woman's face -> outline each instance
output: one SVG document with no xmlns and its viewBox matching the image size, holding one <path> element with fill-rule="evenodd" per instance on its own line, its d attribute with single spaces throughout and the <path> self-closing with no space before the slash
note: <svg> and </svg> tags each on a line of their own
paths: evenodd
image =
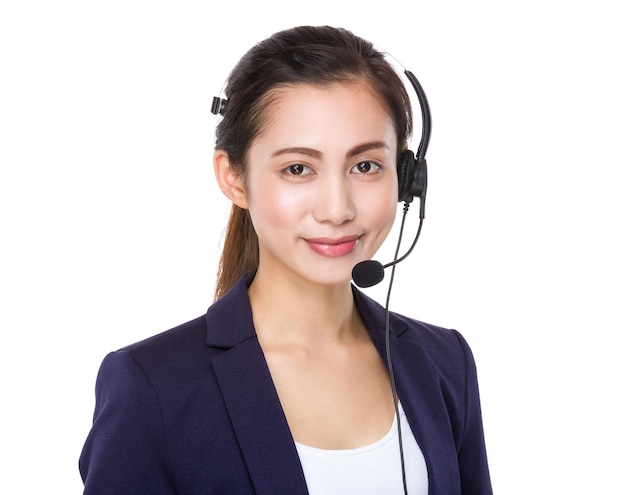
<svg viewBox="0 0 626 495">
<path fill-rule="evenodd" d="M 372 258 L 388 234 L 394 222 L 397 207 L 396 132 L 389 114 L 365 84 L 336 84 L 322 86 L 300 85 L 283 89 L 269 110 L 269 120 L 250 146 L 245 189 L 245 201 L 259 240 L 259 271 L 268 269 L 274 275 L 295 276 L 317 284 L 340 284 L 350 280 L 353 266 L 360 261 Z"/>
</svg>

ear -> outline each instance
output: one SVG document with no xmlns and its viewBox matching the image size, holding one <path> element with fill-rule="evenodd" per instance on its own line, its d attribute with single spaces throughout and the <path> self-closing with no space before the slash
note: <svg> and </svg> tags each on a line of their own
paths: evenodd
<svg viewBox="0 0 626 495">
<path fill-rule="evenodd" d="M 232 168 L 230 162 L 227 152 L 223 150 L 216 150 L 214 154 L 214 169 L 216 178 L 219 186 L 223 193 L 235 204 L 243 209 L 247 209 L 248 205 L 247 198 L 243 182 L 243 177 Z"/>
</svg>

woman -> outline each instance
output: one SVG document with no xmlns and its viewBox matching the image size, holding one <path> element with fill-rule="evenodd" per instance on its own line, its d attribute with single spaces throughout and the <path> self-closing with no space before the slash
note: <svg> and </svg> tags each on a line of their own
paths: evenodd
<svg viewBox="0 0 626 495">
<path fill-rule="evenodd" d="M 372 258 L 393 226 L 398 200 L 397 162 L 412 130 L 410 102 L 401 80 L 373 45 L 344 30 L 325 27 L 302 27 L 280 32 L 252 48 L 231 72 L 216 134 L 215 171 L 220 188 L 233 203 L 216 288 L 216 301 L 202 317 L 106 356 L 98 375 L 95 420 L 79 462 L 87 494 L 327 494 L 332 493 L 491 494 L 474 362 L 467 344 L 458 333 L 391 314 L 389 345 L 397 387 L 396 402 L 385 358 L 385 310 L 351 286 L 351 272 L 356 263 Z"/>
</svg>

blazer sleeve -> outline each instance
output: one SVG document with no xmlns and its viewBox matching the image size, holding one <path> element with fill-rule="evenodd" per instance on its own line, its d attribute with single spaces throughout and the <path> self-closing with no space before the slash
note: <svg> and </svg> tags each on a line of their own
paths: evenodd
<svg viewBox="0 0 626 495">
<path fill-rule="evenodd" d="M 460 343 L 465 355 L 465 377 L 466 381 L 465 392 L 465 413 L 463 433 L 457 449 L 462 489 L 461 493 L 471 495 L 491 495 L 492 491 L 485 444 L 477 374 L 476 366 L 471 349 L 465 340 L 459 332 L 454 331 Z"/>
<path fill-rule="evenodd" d="M 85 488 L 84 495 L 120 495 L 146 493 L 153 495 L 171 495 L 175 493 L 169 472 L 164 427 L 159 400 L 148 377 L 128 352 L 118 351 L 108 355 L 101 365 L 96 383 L 96 402 L 93 424 L 80 456 L 79 467 Z"/>
</svg>

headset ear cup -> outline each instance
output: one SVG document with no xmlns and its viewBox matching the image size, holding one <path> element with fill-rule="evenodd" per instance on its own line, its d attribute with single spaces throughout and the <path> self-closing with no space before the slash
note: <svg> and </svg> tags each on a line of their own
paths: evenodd
<svg viewBox="0 0 626 495">
<path fill-rule="evenodd" d="M 422 205 L 425 201 L 427 186 L 427 163 L 425 158 L 421 158 L 416 160 L 415 167 L 415 173 L 412 186 L 411 192 L 414 196 L 420 198 Z"/>
<path fill-rule="evenodd" d="M 400 155 L 397 166 L 398 180 L 398 202 L 411 202 L 413 198 L 411 192 L 411 188 L 416 171 L 416 162 L 414 154 L 411 150 L 403 150 Z"/>
</svg>

